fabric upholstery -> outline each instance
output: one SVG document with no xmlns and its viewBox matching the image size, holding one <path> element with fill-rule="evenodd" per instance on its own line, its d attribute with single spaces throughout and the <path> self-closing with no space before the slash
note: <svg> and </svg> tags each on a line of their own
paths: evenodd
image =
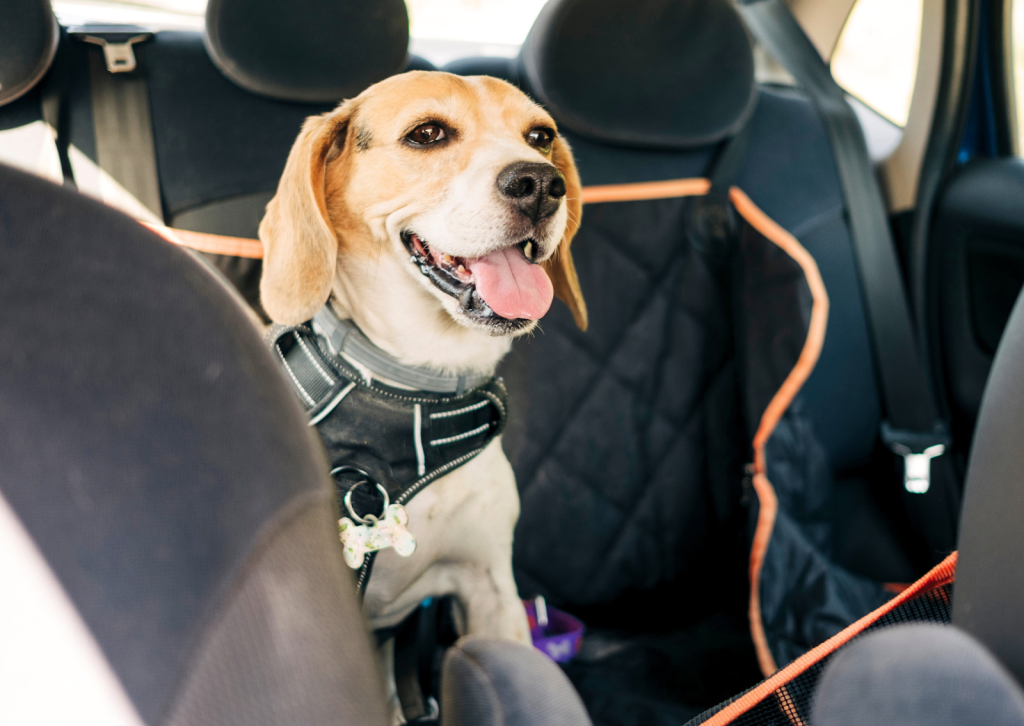
<svg viewBox="0 0 1024 726">
<path fill-rule="evenodd" d="M 751 47 L 739 17 L 727 0 L 639 0 L 627 6 L 614 0 L 551 0 L 540 13 L 520 52 L 520 73 L 527 86 L 561 124 L 591 139 L 634 146 L 661 148 L 693 148 L 720 141 L 739 129 L 751 112 L 754 98 L 754 67 Z"/>
<path fill-rule="evenodd" d="M 281 714 L 298 714 L 294 693 L 302 694 L 310 724 L 360 706 L 360 723 L 384 723 L 372 706 L 380 691 L 365 625 L 331 525 L 336 516 L 323 455 L 281 373 L 244 312 L 218 280 L 188 255 L 110 208 L 36 178 L 0 166 L 0 299 L 6 312 L 0 323 L 5 344 L 0 351 L 0 491 L 28 532 L 102 650 L 141 718 L 148 724 L 161 723 L 197 669 L 238 697 L 281 696 Z M 206 704 L 179 723 L 209 723 L 210 692 L 186 686 L 189 702 Z M 343 642 L 349 658 L 339 660 L 326 646 Z M 270 705 L 256 697 L 252 705 L 251 715 Z"/>
<path fill-rule="evenodd" d="M 839 652 L 826 668 L 814 697 L 810 726 L 860 726 L 864 724 L 888 724 L 903 726 L 961 726 L 965 724 L 985 724 L 989 726 L 1016 726 L 1024 723 L 1024 692 L 1000 663 L 976 640 L 956 627 L 930 624 L 912 624 L 885 629 L 866 635 Z"/>
<path fill-rule="evenodd" d="M 406 65 L 409 21 L 405 3 L 401 0 L 346 1 L 299 0 L 210 0 L 206 10 L 206 39 L 211 58 L 224 75 L 250 92 L 280 100 L 304 102 L 335 103 L 357 94 L 367 86 L 399 71 Z"/>
<path fill-rule="evenodd" d="M 370 640 L 360 614 L 351 597 L 351 574 L 337 556 L 336 523 L 321 501 L 311 501 L 287 512 L 279 528 L 248 561 L 245 573 L 235 580 L 220 612 L 197 645 L 194 664 L 168 709 L 167 726 L 282 724 L 385 724 L 384 694 L 375 669 L 375 657 L 368 652 Z"/>
<path fill-rule="evenodd" d="M 1019 297 L 1003 334 L 982 401 L 965 484 L 965 496 L 961 521 L 956 595 L 954 601 L 953 622 L 975 637 L 998 657 L 1020 682 L 1024 682 L 1024 629 L 1021 616 L 1024 611 L 1024 539 L 1021 535 L 1020 516 L 1024 508 L 1024 492 L 1019 485 L 1022 460 L 1021 438 L 1024 432 L 1024 299 Z"/>
<path fill-rule="evenodd" d="M 49 0 L 20 0 L 16 3 L 6 3 L 3 9 L 3 22 L 0 26 L 0 48 L 4 49 L 0 57 L 0 107 L 17 99 L 35 86 L 48 70 L 55 54 L 59 38 L 58 26 Z"/>
<path fill-rule="evenodd" d="M 536 649 L 522 644 L 467 637 L 460 640 L 446 652 L 442 669 L 441 726 L 588 726 L 591 722 L 582 703 L 566 677 L 554 663 Z"/>
<path fill-rule="evenodd" d="M 517 574 L 523 594 L 543 593 L 567 605 L 615 601 L 631 613 L 630 588 L 648 589 L 671 575 L 695 587 L 713 584 L 723 571 L 713 564 L 724 548 L 722 524 L 740 502 L 739 479 L 751 431 L 735 429 L 737 450 L 706 456 L 706 442 L 722 440 L 701 430 L 706 426 L 736 427 L 735 370 L 722 366 L 729 353 L 719 349 L 721 332 L 729 323 L 720 288 L 673 270 L 683 250 L 683 204 L 669 200 L 635 204 L 635 213 L 611 211 L 634 203 L 584 207 L 583 225 L 573 247 L 583 291 L 591 308 L 591 328 L 585 335 L 576 330 L 565 307 L 556 303 L 536 336 L 517 342 L 502 369 L 509 387 L 512 413 L 504 445 L 516 472 L 524 508 L 515 540 Z M 795 403 L 802 423 L 821 444 L 815 476 L 823 476 L 825 487 L 811 520 L 828 510 L 832 474 L 870 457 L 880 412 L 859 289 L 835 170 L 821 124 L 807 101 L 794 91 L 760 90 L 747 155 L 736 182 L 768 214 L 796 235 L 817 260 L 831 299 L 830 325 L 818 365 Z M 680 152 L 626 149 L 569 136 L 585 186 L 704 175 L 713 151 Z M 657 548 L 647 544 L 657 521 L 657 537 L 672 538 Z M 672 491 L 673 505 L 657 505 Z M 789 145 L 792 138 L 802 139 L 796 150 Z"/>
</svg>

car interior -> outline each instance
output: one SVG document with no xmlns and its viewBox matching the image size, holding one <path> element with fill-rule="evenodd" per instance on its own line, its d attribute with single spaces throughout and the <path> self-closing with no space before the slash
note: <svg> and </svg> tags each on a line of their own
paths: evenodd
<svg viewBox="0 0 1024 726">
<path fill-rule="evenodd" d="M 587 625 L 578 654 L 559 666 L 528 646 L 459 636 L 447 600 L 426 602 L 400 637 L 414 642 L 415 704 L 400 698 L 406 722 L 427 724 L 1024 723 L 1021 549 L 1018 428 L 1024 427 L 1024 310 L 1024 173 L 1017 127 L 1013 0 L 922 0 L 910 109 L 899 125 L 835 82 L 829 63 L 858 0 L 547 0 L 515 55 L 428 59 L 410 51 L 409 14 L 404 0 L 208 0 L 201 29 L 64 21 L 49 0 L 0 2 L 0 292 L 5 304 L 0 391 L 5 471 L 0 477 L 0 561 L 18 595 L 0 607 L 12 645 L 0 659 L 0 722 L 148 723 L 386 723 L 390 718 L 373 646 L 396 633 L 370 633 L 334 535 L 337 507 L 323 454 L 260 332 L 258 227 L 302 122 L 389 76 L 415 70 L 494 76 L 519 88 L 550 112 L 573 151 L 583 184 L 584 219 L 572 249 L 591 324 L 581 331 L 567 306 L 556 302 L 537 333 L 517 340 L 499 368 L 511 402 L 502 444 L 514 471 L 522 505 L 512 558 L 520 596 L 567 612 Z M 192 249 L 176 247 L 138 222 L 200 234 Z"/>
</svg>

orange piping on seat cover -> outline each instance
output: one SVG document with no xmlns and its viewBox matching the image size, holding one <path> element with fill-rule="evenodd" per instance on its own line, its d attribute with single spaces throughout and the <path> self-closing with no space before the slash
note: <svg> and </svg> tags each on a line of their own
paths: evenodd
<svg viewBox="0 0 1024 726">
<path fill-rule="evenodd" d="M 762 682 L 705 721 L 701 726 L 726 726 L 759 704 L 776 691 L 803 673 L 809 668 L 851 641 L 884 616 L 915 597 L 925 594 L 954 581 L 958 553 L 954 552 L 923 577 L 887 603 L 861 618 L 834 636 L 798 658 L 784 668 Z"/>
<path fill-rule="evenodd" d="M 263 259 L 263 246 L 259 240 L 255 240 L 189 231 L 143 222 L 139 222 L 158 234 L 165 239 L 175 244 L 208 253 L 256 259 Z"/>
<path fill-rule="evenodd" d="M 583 204 L 628 201 L 641 201 L 703 195 L 707 193 L 711 185 L 710 180 L 702 178 L 688 178 L 671 180 L 583 187 L 581 195 Z"/>
<path fill-rule="evenodd" d="M 671 180 L 599 186 L 583 187 L 581 195 L 582 203 L 594 203 L 628 201 L 638 201 L 701 195 L 706 194 L 710 187 L 710 181 L 702 178 L 688 178 Z M 248 239 L 177 229 L 145 222 L 141 223 L 172 243 L 208 253 L 257 259 L 263 258 L 263 246 L 259 240 Z"/>
<path fill-rule="evenodd" d="M 750 200 L 740 189 L 733 187 L 730 191 L 730 197 L 737 211 L 751 226 L 793 258 L 802 268 L 813 298 L 810 323 L 803 348 L 795 365 L 764 411 L 753 441 L 754 457 L 754 470 L 752 482 L 759 501 L 759 514 L 750 554 L 750 596 L 749 613 L 751 632 L 760 667 L 766 678 L 777 671 L 777 666 L 768 646 L 761 614 L 759 592 L 760 574 L 777 515 L 778 504 L 774 489 L 767 477 L 764 456 L 764 447 L 781 418 L 812 371 L 821 352 L 827 325 L 829 303 L 827 293 L 815 260 L 791 234 L 771 219 Z"/>
</svg>

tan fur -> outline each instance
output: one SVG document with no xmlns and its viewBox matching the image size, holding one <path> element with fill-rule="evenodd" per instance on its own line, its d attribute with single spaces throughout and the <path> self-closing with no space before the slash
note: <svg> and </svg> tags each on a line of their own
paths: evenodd
<svg viewBox="0 0 1024 726">
<path fill-rule="evenodd" d="M 370 340 L 405 363 L 453 373 L 491 373 L 511 342 L 460 316 L 457 302 L 421 275 L 401 242 L 401 233 L 413 229 L 435 248 L 458 257 L 476 258 L 515 243 L 524 234 L 537 241 L 538 258 L 581 329 L 587 327 L 587 314 L 569 248 L 581 217 L 580 181 L 567 143 L 558 137 L 546 154 L 526 143 L 526 135 L 535 127 L 557 128 L 547 113 L 510 84 L 488 77 L 465 78 L 443 73 L 412 72 L 384 80 L 326 115 L 308 119 L 290 154 L 280 185 L 259 230 L 266 251 L 261 292 L 264 307 L 273 320 L 289 325 L 307 320 L 329 299 L 340 317 L 352 319 Z M 385 549 L 377 559 L 363 606 L 374 628 L 400 623 L 425 597 L 456 594 L 464 610 L 467 631 L 528 642 L 529 634 L 511 571 L 512 533 L 520 510 L 514 476 L 497 439 L 473 460 L 433 483 L 409 502 L 410 528 L 420 545 L 409 559 Z M 497 189 L 497 175 L 509 164 L 520 161 L 553 163 L 565 176 L 567 192 L 555 215 L 530 223 Z M 445 148 L 411 148 L 403 140 L 411 130 L 428 121 L 444 122 L 454 133 Z"/>
<path fill-rule="evenodd" d="M 567 142 L 558 137 L 548 158 L 526 145 L 521 136 L 537 123 L 556 128 L 549 116 L 510 84 L 490 77 L 465 78 L 443 73 L 411 72 L 381 82 L 326 115 L 308 119 L 290 154 L 279 187 L 259 230 L 266 252 L 260 293 L 265 310 L 274 321 L 289 325 L 307 320 L 326 300 L 335 278 L 334 257 L 364 256 L 378 260 L 389 252 L 404 257 L 404 253 L 386 226 L 387 217 L 413 208 L 437 206 L 450 187 L 443 182 L 463 175 L 469 164 L 496 141 L 517 144 L 520 160 L 550 161 L 565 175 L 568 191 L 565 202 L 568 220 L 562 240 L 544 262 L 557 296 L 567 304 L 580 328 L 587 328 L 586 309 L 569 250 L 581 216 L 580 183 Z M 441 117 L 460 130 L 456 153 L 412 152 L 398 143 L 413 120 Z M 356 149 L 359 130 L 368 129 L 372 140 L 367 152 Z"/>
</svg>

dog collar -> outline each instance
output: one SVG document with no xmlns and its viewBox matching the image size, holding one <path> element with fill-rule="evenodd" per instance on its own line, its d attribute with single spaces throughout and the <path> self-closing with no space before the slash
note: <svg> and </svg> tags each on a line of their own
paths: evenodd
<svg viewBox="0 0 1024 726">
<path fill-rule="evenodd" d="M 502 432 L 507 418 L 507 393 L 500 377 L 446 377 L 403 365 L 370 344 L 350 321 L 339 321 L 332 315 L 308 325 L 272 327 L 267 337 L 309 418 L 309 426 L 316 426 L 328 460 L 341 513 L 350 517 L 348 535 L 343 534 L 349 566 L 358 567 L 357 588 L 363 594 L 378 547 L 370 542 L 400 540 L 402 512 L 394 511 L 388 532 L 362 531 L 362 523 L 371 518 L 374 524 L 389 515 L 388 502 L 402 507 L 433 481 L 472 460 Z M 382 383 L 352 363 L 400 383 L 398 372 L 411 382 L 413 372 L 426 376 L 415 380 L 449 390 L 401 389 Z M 350 541 L 353 535 L 366 535 L 364 546 Z M 389 360 L 400 367 L 384 373 Z M 415 534 L 417 522 L 408 522 L 408 530 Z M 349 552 L 353 545 L 361 551 Z"/>
<path fill-rule="evenodd" d="M 422 391 L 460 395 L 469 390 L 485 384 L 491 376 L 453 376 L 436 373 L 428 369 L 404 364 L 370 342 L 352 322 L 339 319 L 329 303 L 316 313 L 312 321 L 314 331 L 322 335 L 333 353 L 337 355 L 343 354 L 378 377 Z"/>
</svg>

